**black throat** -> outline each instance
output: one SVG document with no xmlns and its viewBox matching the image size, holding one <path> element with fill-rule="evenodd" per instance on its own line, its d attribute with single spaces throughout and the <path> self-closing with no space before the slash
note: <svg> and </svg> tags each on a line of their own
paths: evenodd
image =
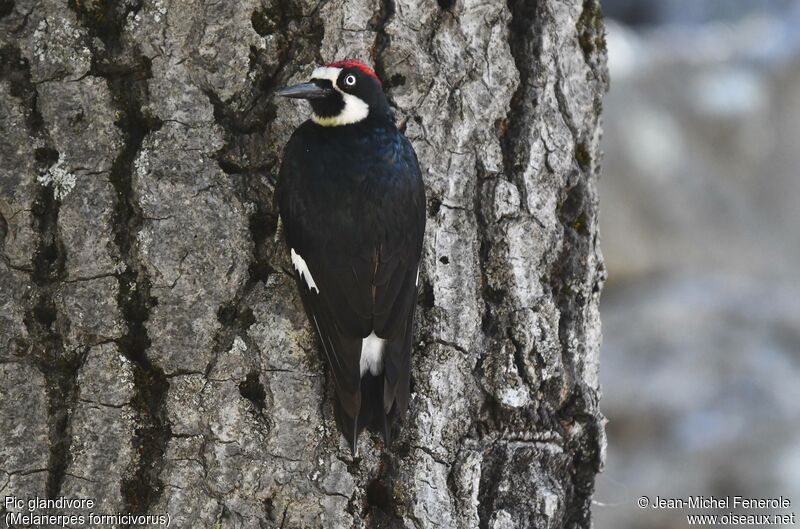
<svg viewBox="0 0 800 529">
<path fill-rule="evenodd" d="M 337 116 L 344 110 L 345 104 L 342 94 L 335 90 L 334 93 L 329 96 L 319 99 L 313 99 L 309 100 L 313 111 L 317 116 L 328 118 Z"/>
</svg>

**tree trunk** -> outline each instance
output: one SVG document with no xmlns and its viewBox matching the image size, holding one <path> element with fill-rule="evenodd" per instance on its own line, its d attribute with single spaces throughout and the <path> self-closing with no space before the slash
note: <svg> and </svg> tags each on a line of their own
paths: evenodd
<svg viewBox="0 0 800 529">
<path fill-rule="evenodd" d="M 599 293 L 605 273 L 596 237 L 599 116 L 606 79 L 603 25 L 597 0 L 447 0 L 416 2 L 401 0 L 252 0 L 211 2 L 159 0 L 0 0 L 0 496 L 93 498 L 95 507 L 64 512 L 169 514 L 172 527 L 588 528 L 594 477 L 602 465 L 605 432 L 598 406 Z M 274 100 L 274 89 L 307 78 L 314 65 L 349 56 L 373 62 L 405 131 L 419 155 L 429 199 L 413 366 L 412 401 L 403 432 L 386 454 L 377 435 L 361 435 L 361 459 L 353 460 L 333 421 L 330 382 L 298 297 L 272 198 L 282 145 L 309 111 L 306 104 Z"/>
</svg>

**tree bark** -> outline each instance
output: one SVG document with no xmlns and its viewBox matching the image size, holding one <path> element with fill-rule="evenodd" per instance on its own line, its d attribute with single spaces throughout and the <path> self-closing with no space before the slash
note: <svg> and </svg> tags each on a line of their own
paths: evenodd
<svg viewBox="0 0 800 529">
<path fill-rule="evenodd" d="M 94 498 L 94 513 L 170 514 L 172 527 L 589 528 L 594 475 L 601 469 L 605 442 L 598 402 L 599 294 L 605 274 L 596 236 L 599 116 L 606 79 L 603 25 L 597 0 L 425 0 L 254 0 L 211 2 L 162 0 L 1 0 L 0 18 L 0 496 Z M 413 397 L 403 432 L 386 454 L 377 436 L 361 435 L 361 458 L 353 461 L 332 417 L 331 386 L 295 288 L 272 197 L 281 149 L 309 108 L 273 98 L 274 89 L 306 78 L 315 65 L 349 56 L 373 62 L 405 131 L 418 153 L 430 198 L 413 365 Z"/>
</svg>

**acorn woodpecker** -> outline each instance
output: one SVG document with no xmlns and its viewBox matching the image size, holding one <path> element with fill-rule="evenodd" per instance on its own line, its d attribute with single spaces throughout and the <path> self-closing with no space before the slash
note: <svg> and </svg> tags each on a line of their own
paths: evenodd
<svg viewBox="0 0 800 529">
<path fill-rule="evenodd" d="M 315 68 L 309 82 L 281 89 L 275 95 L 309 100 L 313 115 L 296 129 L 285 148 L 276 193 L 280 214 L 301 297 L 310 320 L 319 337 L 336 389 L 335 415 L 340 429 L 356 456 L 358 434 L 366 427 L 380 431 L 386 446 L 390 445 L 392 426 L 404 417 L 409 401 L 413 324 L 425 221 L 425 190 L 414 148 L 395 125 L 394 117 L 375 71 L 358 60 L 346 60 Z"/>
</svg>

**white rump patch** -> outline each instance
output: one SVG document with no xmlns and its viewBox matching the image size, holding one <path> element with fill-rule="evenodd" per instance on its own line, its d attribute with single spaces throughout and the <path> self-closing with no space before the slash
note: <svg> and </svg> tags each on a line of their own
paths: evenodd
<svg viewBox="0 0 800 529">
<path fill-rule="evenodd" d="M 309 290 L 314 290 L 319 294 L 319 290 L 310 272 L 304 259 L 293 249 L 291 249 L 291 259 L 294 267 L 299 273 L 301 277 L 306 283 L 308 286 Z"/>
<path fill-rule="evenodd" d="M 312 113 L 312 121 L 322 126 L 335 126 L 351 124 L 358 122 L 366 118 L 369 113 L 369 106 L 361 99 L 351 94 L 347 94 L 337 86 L 337 79 L 343 68 L 327 67 L 318 67 L 313 71 L 311 79 L 326 79 L 332 82 L 333 88 L 342 95 L 344 102 L 344 106 L 339 115 L 330 117 L 320 116 Z"/>
<path fill-rule="evenodd" d="M 360 373 L 362 377 L 368 371 L 373 375 L 377 375 L 381 373 L 383 365 L 382 362 L 383 351 L 386 340 L 379 338 L 373 331 L 370 335 L 362 340 L 362 344 L 360 360 Z"/>
</svg>

